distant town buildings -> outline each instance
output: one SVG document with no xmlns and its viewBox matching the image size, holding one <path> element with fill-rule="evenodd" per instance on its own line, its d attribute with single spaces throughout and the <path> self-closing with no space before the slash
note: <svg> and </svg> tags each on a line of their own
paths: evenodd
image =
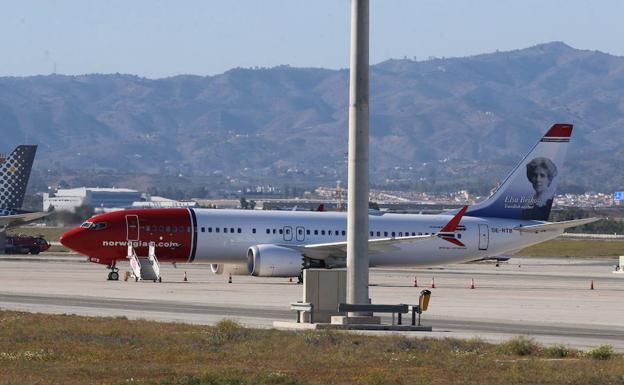
<svg viewBox="0 0 624 385">
<path fill-rule="evenodd" d="M 179 201 L 157 196 L 151 196 L 132 189 L 114 188 L 101 188 L 79 187 L 81 188 L 63 189 L 58 189 L 55 194 L 43 193 L 43 211 L 49 211 L 53 209 L 56 211 L 66 211 L 75 212 L 78 207 L 85 206 L 90 206 L 97 212 L 101 212 L 112 211 L 127 208 L 186 207 L 191 207 L 196 206 L 196 202 L 192 201 Z"/>
</svg>

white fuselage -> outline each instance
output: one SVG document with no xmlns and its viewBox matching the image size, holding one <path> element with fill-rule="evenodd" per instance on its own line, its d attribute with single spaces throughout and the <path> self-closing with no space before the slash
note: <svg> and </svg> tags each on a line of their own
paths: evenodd
<svg viewBox="0 0 624 385">
<path fill-rule="evenodd" d="M 235 264 L 246 263 L 248 247 L 265 244 L 295 246 L 346 241 L 347 220 L 346 213 L 325 212 L 228 210 L 194 209 L 197 222 L 197 247 L 193 262 Z M 536 233 L 521 233 L 513 228 L 544 222 L 490 218 L 481 218 L 464 216 L 461 220 L 457 238 L 465 247 L 459 246 L 440 238 L 430 240 L 396 243 L 388 246 L 381 251 L 369 251 L 371 266 L 429 266 L 464 261 L 500 255 L 557 237 L 563 231 L 552 231 Z M 452 215 L 389 214 L 369 215 L 369 238 L 395 238 L 436 233 L 451 219 Z"/>
</svg>

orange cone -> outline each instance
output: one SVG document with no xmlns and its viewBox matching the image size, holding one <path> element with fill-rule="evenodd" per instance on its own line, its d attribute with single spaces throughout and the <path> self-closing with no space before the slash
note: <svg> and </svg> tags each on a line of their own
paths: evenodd
<svg viewBox="0 0 624 385">
<path fill-rule="evenodd" d="M 188 282 L 187 273 L 185 270 L 184 275 L 183 281 L 185 282 Z"/>
<path fill-rule="evenodd" d="M 417 278 L 418 277 L 414 277 L 414 280 L 413 287 L 418 287 Z"/>
<path fill-rule="evenodd" d="M 594 282 L 592 279 L 590 285 L 590 290 L 594 290 Z"/>
<path fill-rule="evenodd" d="M 232 281 L 232 277 L 230 273 L 228 280 L 228 284 L 229 282 L 231 285 Z"/>
<path fill-rule="evenodd" d="M 471 278 L 470 289 L 475 289 L 474 281 L 475 280 Z"/>
<path fill-rule="evenodd" d="M 436 287 L 434 277 L 432 277 L 431 286 L 429 287 L 434 288 Z"/>
</svg>

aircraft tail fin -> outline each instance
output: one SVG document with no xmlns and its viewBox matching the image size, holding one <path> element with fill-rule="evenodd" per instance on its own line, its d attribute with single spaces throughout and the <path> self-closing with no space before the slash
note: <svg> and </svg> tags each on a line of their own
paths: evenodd
<svg viewBox="0 0 624 385">
<path fill-rule="evenodd" d="M 466 215 L 470 216 L 493 217 L 516 219 L 538 220 L 547 221 L 549 216 L 559 177 L 559 173 L 562 167 L 574 125 L 568 124 L 554 124 L 528 154 L 513 170 L 505 180 L 489 198 L 479 204 L 472 206 Z"/>
<path fill-rule="evenodd" d="M 23 203 L 26 190 L 37 148 L 37 145 L 19 145 L 12 153 L 5 157 L 0 155 L 0 209 L 11 210 L 21 208 Z"/>
</svg>

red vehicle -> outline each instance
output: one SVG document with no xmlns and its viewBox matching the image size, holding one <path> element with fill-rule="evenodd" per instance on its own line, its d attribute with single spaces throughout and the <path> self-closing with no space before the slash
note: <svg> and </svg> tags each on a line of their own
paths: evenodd
<svg viewBox="0 0 624 385">
<path fill-rule="evenodd" d="M 6 254 L 38 254 L 49 249 L 50 245 L 43 237 L 39 236 L 36 237 L 24 235 L 7 235 L 7 241 L 5 251 Z"/>
</svg>

